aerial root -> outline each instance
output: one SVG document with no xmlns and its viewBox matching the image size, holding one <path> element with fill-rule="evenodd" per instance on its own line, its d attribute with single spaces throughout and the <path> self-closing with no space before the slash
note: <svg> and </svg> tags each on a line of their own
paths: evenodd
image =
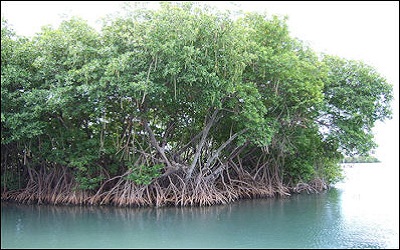
<svg viewBox="0 0 400 250">
<path fill-rule="evenodd" d="M 132 181 L 127 179 L 122 175 L 114 178 L 112 182 L 108 179 L 107 187 L 103 184 L 97 191 L 83 190 L 79 189 L 71 176 L 67 175 L 65 171 L 56 171 L 44 173 L 33 172 L 31 179 L 24 190 L 2 192 L 1 199 L 23 203 L 89 205 L 109 205 L 134 207 L 147 206 L 207 206 L 230 203 L 239 199 L 272 197 L 276 195 L 289 196 L 291 192 L 298 193 L 302 192 L 315 193 L 328 188 L 322 179 L 316 179 L 309 183 L 299 183 L 293 188 L 286 187 L 278 181 L 269 179 L 255 178 L 243 172 L 238 175 L 229 175 L 228 170 L 223 170 L 214 178 L 208 178 L 198 173 L 189 180 L 185 180 L 183 172 L 174 173 L 155 180 L 148 185 L 139 185 Z"/>
</svg>

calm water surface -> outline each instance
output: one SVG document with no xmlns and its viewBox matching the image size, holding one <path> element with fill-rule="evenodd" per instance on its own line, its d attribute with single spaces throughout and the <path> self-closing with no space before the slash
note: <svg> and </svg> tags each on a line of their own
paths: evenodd
<svg viewBox="0 0 400 250">
<path fill-rule="evenodd" d="M 346 180 L 323 194 L 302 194 L 283 199 L 264 199 L 239 201 L 234 204 L 201 208 L 124 208 L 102 207 L 78 207 L 23 205 L 1 203 L 1 248 L 399 248 L 399 177 L 398 167 L 389 167 L 382 164 L 356 164 L 351 168 L 345 168 L 347 175 Z"/>
</svg>

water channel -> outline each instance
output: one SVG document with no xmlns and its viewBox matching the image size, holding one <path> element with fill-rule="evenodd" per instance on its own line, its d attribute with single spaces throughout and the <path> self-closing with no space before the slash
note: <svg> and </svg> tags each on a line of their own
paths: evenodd
<svg viewBox="0 0 400 250">
<path fill-rule="evenodd" d="M 23 205 L 1 202 L 1 248 L 184 248 L 395 248 L 399 249 L 399 182 L 398 167 L 377 163 L 372 164 L 354 164 L 345 168 L 346 179 L 324 193 L 293 195 L 287 198 L 244 200 L 227 205 L 208 207 L 176 208 L 134 208 L 57 206 L 41 205 Z"/>
</svg>

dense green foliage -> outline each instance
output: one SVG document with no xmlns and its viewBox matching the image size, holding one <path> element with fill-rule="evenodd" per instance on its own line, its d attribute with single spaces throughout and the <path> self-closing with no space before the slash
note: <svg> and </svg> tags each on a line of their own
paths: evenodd
<svg viewBox="0 0 400 250">
<path fill-rule="evenodd" d="M 122 204 L 210 204 L 224 202 L 247 196 L 285 194 L 299 183 L 312 183 L 319 179 L 328 184 L 339 180 L 341 176 L 339 164 L 344 155 L 364 154 L 376 146 L 371 131 L 375 121 L 391 117 L 392 86 L 369 65 L 328 55 L 318 55 L 300 41 L 290 37 L 285 19 L 252 13 L 234 16 L 190 3 L 175 4 L 162 3 L 159 9 L 131 8 L 123 15 L 106 19 L 100 33 L 92 28 L 83 20 L 75 17 L 62 22 L 58 28 L 45 27 L 34 37 L 29 39 L 16 35 L 3 18 L 1 36 L 1 158 L 2 190 L 48 190 L 50 198 L 42 198 L 56 203 L 64 198 L 54 198 L 56 193 L 84 191 L 86 196 L 75 203 L 95 202 Z M 206 198 L 199 198 L 205 193 L 215 198 L 210 202 L 202 202 Z"/>
</svg>

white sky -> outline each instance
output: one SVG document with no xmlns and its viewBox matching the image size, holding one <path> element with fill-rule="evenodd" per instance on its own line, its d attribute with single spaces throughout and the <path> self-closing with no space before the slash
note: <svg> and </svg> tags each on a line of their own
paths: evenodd
<svg viewBox="0 0 400 250">
<path fill-rule="evenodd" d="M 350 59 L 360 60 L 374 67 L 394 86 L 395 94 L 395 101 L 393 102 L 394 116 L 392 120 L 377 124 L 375 130 L 375 137 L 379 147 L 376 151 L 377 157 L 385 163 L 399 165 L 399 30 L 399 1 L 323 1 L 319 2 L 313 1 L 234 1 L 236 7 L 224 1 L 209 1 L 208 4 L 223 8 L 229 6 L 234 9 L 242 9 L 246 11 L 266 11 L 270 14 L 286 15 L 289 17 L 288 24 L 291 35 L 309 43 L 316 52 L 324 52 Z M 51 24 L 56 28 L 61 20 L 61 14 L 77 15 L 87 20 L 93 27 L 97 27 L 96 19 L 119 10 L 123 1 L 1 1 L 1 13 L 13 27 L 17 34 L 30 36 L 39 31 L 41 26 Z"/>
</svg>

